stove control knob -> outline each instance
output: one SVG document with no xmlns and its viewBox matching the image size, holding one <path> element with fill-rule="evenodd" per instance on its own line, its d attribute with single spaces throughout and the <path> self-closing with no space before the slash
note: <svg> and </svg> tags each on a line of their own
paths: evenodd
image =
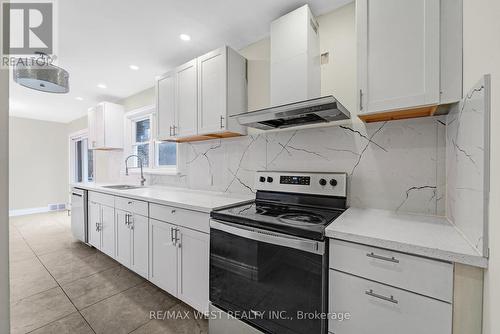
<svg viewBox="0 0 500 334">
<path fill-rule="evenodd" d="M 336 186 L 338 183 L 336 179 L 331 179 L 330 182 L 331 187 L 332 186 Z"/>
<path fill-rule="evenodd" d="M 322 179 L 319 180 L 319 184 L 322 186 L 324 186 L 328 183 L 327 182 L 326 180 L 322 178 Z"/>
<path fill-rule="evenodd" d="M 272 183 L 273 182 L 273 178 L 271 177 L 267 177 L 267 181 L 268 183 Z"/>
<path fill-rule="evenodd" d="M 262 175 L 259 179 L 260 182 L 265 182 L 266 180 L 267 179 L 263 176 Z"/>
</svg>

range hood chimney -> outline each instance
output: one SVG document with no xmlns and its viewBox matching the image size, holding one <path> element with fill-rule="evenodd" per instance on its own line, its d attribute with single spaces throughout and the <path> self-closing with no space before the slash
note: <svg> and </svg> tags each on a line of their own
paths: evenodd
<svg viewBox="0 0 500 334">
<path fill-rule="evenodd" d="M 308 5 L 305 5 L 277 19 L 271 23 L 270 100 L 271 107 L 256 111 L 235 115 L 240 124 L 265 130 L 341 120 L 350 118 L 350 113 L 332 96 L 321 97 L 321 80 L 319 34 L 319 26 Z"/>
</svg>

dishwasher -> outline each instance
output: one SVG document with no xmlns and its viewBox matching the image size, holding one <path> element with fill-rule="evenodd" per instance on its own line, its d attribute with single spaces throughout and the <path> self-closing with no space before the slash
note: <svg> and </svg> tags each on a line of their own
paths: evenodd
<svg viewBox="0 0 500 334">
<path fill-rule="evenodd" d="M 88 243 L 88 215 L 87 198 L 88 194 L 87 190 L 76 188 L 72 188 L 71 205 L 71 228 L 73 236 L 77 239 L 85 243 Z"/>
</svg>

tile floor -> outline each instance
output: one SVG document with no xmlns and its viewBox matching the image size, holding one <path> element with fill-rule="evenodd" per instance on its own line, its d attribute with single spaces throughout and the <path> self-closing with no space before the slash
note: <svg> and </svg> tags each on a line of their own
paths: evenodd
<svg viewBox="0 0 500 334">
<path fill-rule="evenodd" d="M 49 213 L 10 218 L 11 334 L 33 333 L 38 334 L 109 334 L 131 333 L 138 334 L 160 333 L 171 334 L 197 334 L 208 333 L 208 323 L 204 320 L 196 320 L 190 307 L 164 292 L 110 258 L 91 248 L 73 239 L 70 230 L 70 219 L 66 213 Z M 182 313 L 190 311 L 191 319 L 181 320 L 150 320 L 150 311 L 168 311 Z"/>
</svg>

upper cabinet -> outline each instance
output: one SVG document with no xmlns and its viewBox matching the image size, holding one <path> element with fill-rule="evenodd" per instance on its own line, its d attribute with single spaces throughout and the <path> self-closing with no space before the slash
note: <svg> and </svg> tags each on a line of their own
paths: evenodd
<svg viewBox="0 0 500 334">
<path fill-rule="evenodd" d="M 88 110 L 88 123 L 89 149 L 123 149 L 123 133 L 124 111 L 122 106 L 113 103 L 103 102 Z"/>
<path fill-rule="evenodd" d="M 358 47 L 359 118 L 367 122 L 434 115 L 439 105 L 460 101 L 462 90 L 462 28 L 461 1 L 453 0 L 356 0 L 356 12 Z"/>
<path fill-rule="evenodd" d="M 228 47 L 222 47 L 189 62 L 158 78 L 156 86 L 157 99 L 158 139 L 182 142 L 245 135 L 247 130 L 241 126 L 229 116 L 247 111 L 247 92 L 246 59 Z"/>
</svg>

